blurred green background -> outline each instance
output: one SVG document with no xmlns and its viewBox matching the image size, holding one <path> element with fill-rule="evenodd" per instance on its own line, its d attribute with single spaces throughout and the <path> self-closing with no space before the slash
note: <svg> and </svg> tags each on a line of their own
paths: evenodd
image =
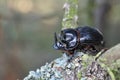
<svg viewBox="0 0 120 80">
<path fill-rule="evenodd" d="M 21 80 L 26 76 L 27 76 L 29 71 L 31 70 L 35 70 L 46 63 L 51 61 L 60 56 L 61 56 L 61 52 L 53 49 L 54 37 L 54 32 L 59 32 L 61 28 L 61 24 L 62 18 L 64 13 L 62 8 L 65 1 L 66 0 L 0 0 L 0 80 L 14 80 L 18 79 Z M 82 26 L 87 25 L 99 28 L 102 32 L 103 32 L 106 43 L 106 47 L 110 48 L 120 42 L 120 0 L 79 0 L 79 25 Z"/>
</svg>

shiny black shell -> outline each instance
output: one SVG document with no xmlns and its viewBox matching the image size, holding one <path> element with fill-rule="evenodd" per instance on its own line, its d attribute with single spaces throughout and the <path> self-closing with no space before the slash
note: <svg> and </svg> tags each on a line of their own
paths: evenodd
<svg viewBox="0 0 120 80">
<path fill-rule="evenodd" d="M 80 38 L 80 43 L 83 44 L 95 44 L 96 45 L 103 44 L 103 35 L 102 34 L 98 29 L 86 26 L 84 27 L 79 27 L 75 29 L 79 32 Z"/>
</svg>

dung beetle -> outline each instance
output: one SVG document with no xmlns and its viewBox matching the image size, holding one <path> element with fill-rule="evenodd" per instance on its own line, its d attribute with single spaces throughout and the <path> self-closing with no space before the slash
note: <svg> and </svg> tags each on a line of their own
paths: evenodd
<svg viewBox="0 0 120 80">
<path fill-rule="evenodd" d="M 65 52 L 70 55 L 75 53 L 76 51 L 80 51 L 86 53 L 88 53 L 92 55 L 96 55 L 104 46 L 103 36 L 102 34 L 98 29 L 86 26 L 82 27 L 78 27 L 73 29 L 74 28 L 70 28 L 62 30 L 61 31 L 59 35 L 58 36 L 55 32 L 55 38 L 54 36 L 55 41 L 54 48 L 58 50 L 63 50 L 61 51 Z"/>
</svg>

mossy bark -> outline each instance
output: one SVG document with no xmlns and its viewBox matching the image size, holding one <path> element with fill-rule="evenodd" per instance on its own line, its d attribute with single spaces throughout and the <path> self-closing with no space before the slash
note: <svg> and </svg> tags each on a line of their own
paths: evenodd
<svg viewBox="0 0 120 80">
<path fill-rule="evenodd" d="M 78 26 L 77 22 L 78 24 L 78 0 L 66 0 L 66 1 L 63 7 L 64 11 L 65 11 L 64 14 L 62 22 L 62 29 L 70 28 L 74 28 Z"/>
</svg>

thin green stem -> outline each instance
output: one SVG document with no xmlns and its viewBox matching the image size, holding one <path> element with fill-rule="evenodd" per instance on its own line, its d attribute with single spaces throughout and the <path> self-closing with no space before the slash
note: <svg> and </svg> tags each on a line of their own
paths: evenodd
<svg viewBox="0 0 120 80">
<path fill-rule="evenodd" d="M 74 28 L 78 26 L 77 22 L 78 24 L 78 0 L 66 0 L 66 2 L 63 7 L 65 12 L 63 18 L 62 25 L 62 29 L 70 28 Z"/>
</svg>

